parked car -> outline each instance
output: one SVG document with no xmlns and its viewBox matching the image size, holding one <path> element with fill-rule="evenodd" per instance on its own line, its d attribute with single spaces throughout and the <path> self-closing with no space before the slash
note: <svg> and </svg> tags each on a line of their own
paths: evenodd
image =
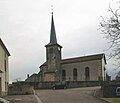
<svg viewBox="0 0 120 103">
<path fill-rule="evenodd" d="M 120 87 L 117 87 L 116 90 L 116 96 L 120 96 Z"/>
<path fill-rule="evenodd" d="M 52 87 L 52 89 L 66 89 L 67 87 L 68 86 L 64 83 L 55 83 Z"/>
</svg>

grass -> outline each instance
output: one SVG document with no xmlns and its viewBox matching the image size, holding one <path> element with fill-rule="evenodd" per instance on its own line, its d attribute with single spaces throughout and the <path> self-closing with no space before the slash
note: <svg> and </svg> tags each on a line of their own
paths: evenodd
<svg viewBox="0 0 120 103">
<path fill-rule="evenodd" d="M 120 98 L 112 98 L 113 103 L 120 103 Z"/>
</svg>

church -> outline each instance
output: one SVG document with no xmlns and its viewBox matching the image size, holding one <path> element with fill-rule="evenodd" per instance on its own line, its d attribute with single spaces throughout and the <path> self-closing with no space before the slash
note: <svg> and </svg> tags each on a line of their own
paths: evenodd
<svg viewBox="0 0 120 103">
<path fill-rule="evenodd" d="M 54 22 L 53 13 L 52 14 L 51 26 L 50 35 L 50 41 L 46 46 L 45 44 L 46 50 L 46 61 L 38 68 L 40 68 L 40 72 L 38 74 L 34 74 L 30 76 L 28 74 L 28 78 L 24 81 L 31 82 L 54 82 L 71 81 L 97 81 L 102 80 L 102 81 L 106 80 L 106 61 L 105 54 L 103 53 L 91 55 L 79 57 L 71 58 L 62 59 L 61 50 L 62 52 L 62 47 L 59 43 L 58 45 L 56 34 Z"/>
</svg>

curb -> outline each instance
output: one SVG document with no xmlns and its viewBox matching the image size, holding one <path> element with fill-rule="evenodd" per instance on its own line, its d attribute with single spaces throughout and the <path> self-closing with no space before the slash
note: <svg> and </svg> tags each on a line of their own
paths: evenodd
<svg viewBox="0 0 120 103">
<path fill-rule="evenodd" d="M 93 97 L 97 98 L 104 101 L 108 103 L 113 103 L 113 102 L 105 99 L 98 96 L 96 96 L 96 90 L 94 90 Z"/>
</svg>

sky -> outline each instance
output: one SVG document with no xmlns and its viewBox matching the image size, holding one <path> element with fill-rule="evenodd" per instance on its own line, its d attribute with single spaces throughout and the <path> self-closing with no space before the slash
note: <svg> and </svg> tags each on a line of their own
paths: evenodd
<svg viewBox="0 0 120 103">
<path fill-rule="evenodd" d="M 109 4 L 113 2 L 112 0 L 0 0 L 0 37 L 3 41 L 5 44 L 11 55 L 9 59 L 10 78 L 10 82 L 17 80 L 15 79 L 23 80 L 27 78 L 27 74 L 37 73 L 40 71 L 39 66 L 46 61 L 46 49 L 44 46 L 49 43 L 50 36 L 51 16 L 51 5 L 53 5 L 54 19 L 55 26 L 58 44 L 59 44 L 63 46 L 62 53 L 62 58 L 69 58 L 88 55 L 91 54 L 106 53 L 107 55 L 106 49 L 109 45 L 107 40 L 104 38 L 104 34 L 101 33 L 101 30 L 99 30 L 99 24 L 102 20 L 101 16 L 105 17 L 109 16 L 108 10 L 109 8 Z M 110 75 L 113 75 L 113 68 L 111 68 L 112 61 L 106 61 L 108 62 L 107 66 L 107 70 Z"/>
</svg>

